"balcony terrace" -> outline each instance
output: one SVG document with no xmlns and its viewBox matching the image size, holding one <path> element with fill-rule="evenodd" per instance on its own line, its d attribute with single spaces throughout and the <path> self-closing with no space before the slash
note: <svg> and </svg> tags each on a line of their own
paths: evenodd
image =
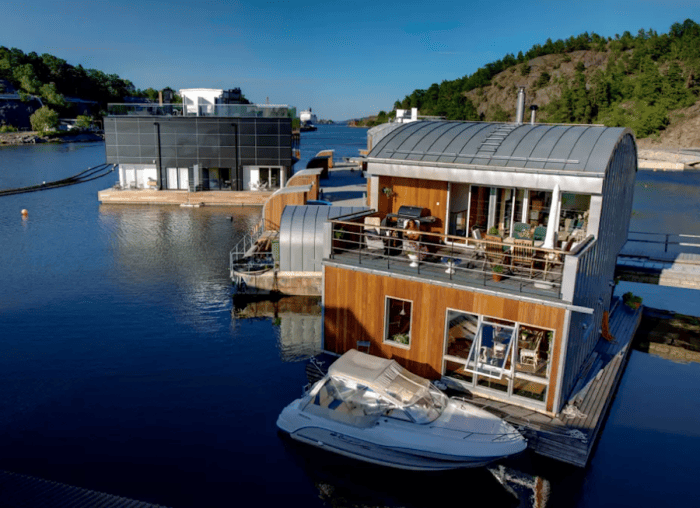
<svg viewBox="0 0 700 508">
<path fill-rule="evenodd" d="M 330 237 L 331 247 L 327 255 L 332 263 L 399 277 L 429 280 L 438 283 L 531 297 L 552 302 L 571 302 L 580 260 L 596 242 L 591 235 L 570 251 L 565 251 L 566 245 L 558 245 L 553 248 L 542 248 L 542 242 L 531 240 L 484 235 L 483 239 L 424 232 L 417 233 L 408 229 L 378 225 L 384 217 L 376 213 L 340 217 L 329 221 L 327 233 Z"/>
</svg>

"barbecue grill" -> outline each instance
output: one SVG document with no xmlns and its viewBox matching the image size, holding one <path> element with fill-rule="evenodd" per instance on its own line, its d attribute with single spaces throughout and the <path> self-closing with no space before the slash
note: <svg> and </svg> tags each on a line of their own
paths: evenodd
<svg viewBox="0 0 700 508">
<path fill-rule="evenodd" d="M 399 207 L 398 213 L 394 214 L 387 214 L 387 219 L 396 221 L 397 228 L 398 227 L 404 228 L 409 220 L 413 220 L 417 221 L 418 225 L 423 224 L 429 224 L 435 222 L 437 219 L 429 214 L 429 210 L 425 208 L 414 206 L 403 205 Z"/>
</svg>

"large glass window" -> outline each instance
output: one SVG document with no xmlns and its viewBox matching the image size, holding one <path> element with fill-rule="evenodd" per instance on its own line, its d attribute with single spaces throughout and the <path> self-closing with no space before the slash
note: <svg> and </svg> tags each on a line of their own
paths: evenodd
<svg viewBox="0 0 700 508">
<path fill-rule="evenodd" d="M 547 378 L 549 375 L 552 340 L 553 332 L 543 329 L 526 325 L 521 325 L 519 329 L 519 333 L 516 351 L 516 358 L 515 369 L 516 373 L 526 374 L 540 378 Z"/>
<path fill-rule="evenodd" d="M 559 240 L 566 241 L 570 238 L 577 240 L 582 240 L 586 235 L 590 206 L 590 196 L 570 193 L 563 193 L 561 196 L 561 210 L 559 226 Z"/>
<path fill-rule="evenodd" d="M 521 397 L 545 403 L 551 368 L 551 361 L 553 342 L 553 331 L 494 318 L 480 316 L 455 310 L 448 310 L 446 318 L 446 333 L 443 371 L 445 375 L 473 387 L 480 387 L 501 392 L 509 396 Z"/>
<path fill-rule="evenodd" d="M 260 182 L 266 184 L 267 189 L 274 188 L 278 188 L 280 185 L 280 168 L 264 168 L 259 168 Z"/>
<path fill-rule="evenodd" d="M 411 301 L 387 297 L 385 313 L 386 318 L 385 335 L 385 342 L 403 346 L 410 347 L 411 317 L 412 305 Z"/>
</svg>

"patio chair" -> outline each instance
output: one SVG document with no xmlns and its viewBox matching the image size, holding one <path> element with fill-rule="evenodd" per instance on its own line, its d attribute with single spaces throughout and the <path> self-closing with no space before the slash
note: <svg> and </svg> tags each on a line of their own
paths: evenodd
<svg viewBox="0 0 700 508">
<path fill-rule="evenodd" d="M 364 233 L 365 243 L 368 251 L 381 254 L 385 254 L 385 245 L 381 235 L 380 227 L 381 221 L 380 217 L 364 217 Z"/>
<path fill-rule="evenodd" d="M 538 365 L 539 361 L 539 348 L 544 335 L 543 332 L 538 332 L 536 340 L 533 349 L 521 348 L 520 350 L 519 359 L 521 364 L 531 366 L 536 369 Z"/>
<path fill-rule="evenodd" d="M 472 234 L 473 238 L 479 242 L 476 243 L 475 250 L 476 257 L 485 257 L 485 247 L 483 243 L 481 243 L 482 237 L 480 229 L 476 228 L 472 230 Z"/>
<path fill-rule="evenodd" d="M 533 240 L 538 241 L 544 241 L 546 236 L 547 230 L 547 228 L 543 226 L 538 226 L 534 228 L 533 236 Z"/>
<path fill-rule="evenodd" d="M 516 239 L 529 239 L 530 237 L 531 226 L 527 223 L 516 222 L 513 227 L 513 237 Z"/>
<path fill-rule="evenodd" d="M 503 240 L 500 236 L 488 235 L 483 236 L 485 241 L 490 242 L 485 244 L 485 266 L 487 262 L 492 267 L 498 265 L 503 265 L 505 258 L 505 254 L 503 248 Z"/>
<path fill-rule="evenodd" d="M 534 240 L 524 239 L 516 239 L 514 241 L 513 247 L 511 251 L 511 270 L 513 270 L 516 265 L 529 267 L 530 278 L 532 279 L 535 260 Z"/>
</svg>

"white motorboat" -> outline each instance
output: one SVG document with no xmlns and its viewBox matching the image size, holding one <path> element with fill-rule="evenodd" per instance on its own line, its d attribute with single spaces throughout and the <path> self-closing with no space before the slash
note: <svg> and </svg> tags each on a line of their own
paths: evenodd
<svg viewBox="0 0 700 508">
<path fill-rule="evenodd" d="M 419 470 L 439 470 L 482 466 L 501 458 L 521 452 L 527 447 L 526 440 L 514 427 L 496 416 L 462 400 L 448 397 L 426 380 L 402 368 L 396 361 L 379 358 L 351 349 L 331 365 L 326 376 L 314 384 L 307 393 L 284 408 L 277 421 L 277 426 L 296 440 L 367 462 L 404 469 Z"/>
</svg>

